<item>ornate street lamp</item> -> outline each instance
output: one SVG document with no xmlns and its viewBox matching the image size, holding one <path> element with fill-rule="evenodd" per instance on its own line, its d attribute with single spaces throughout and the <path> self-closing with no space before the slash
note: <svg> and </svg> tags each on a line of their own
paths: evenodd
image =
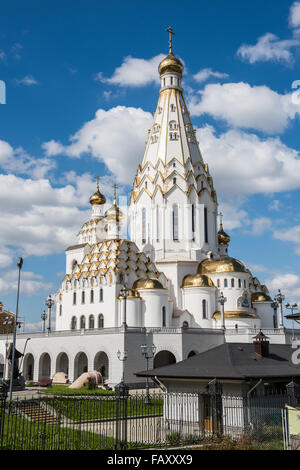
<svg viewBox="0 0 300 470">
<path fill-rule="evenodd" d="M 149 359 L 152 359 L 154 356 L 156 351 L 156 347 L 153 343 L 152 345 L 143 344 L 139 347 L 141 347 L 141 352 L 144 357 L 145 357 L 147 366 L 146 365 L 147 369 L 146 368 L 147 372 L 149 368 Z M 149 379 L 147 375 L 146 380 L 146 391 L 145 404 L 149 404 L 151 403 L 149 393 Z"/>
<path fill-rule="evenodd" d="M 127 356 L 127 351 L 125 350 L 122 354 L 120 350 L 117 351 L 117 356 L 120 361 L 123 362 L 123 366 L 122 379 L 122 383 L 125 383 L 124 378 L 124 367 L 126 359 L 127 361 L 128 354 Z"/>
<path fill-rule="evenodd" d="M 124 287 L 120 290 L 120 294 L 124 299 L 124 306 L 122 322 L 122 325 L 125 329 L 127 325 L 127 315 L 126 308 L 127 298 L 129 290 L 124 284 Z"/>
<path fill-rule="evenodd" d="M 46 310 L 44 310 L 41 316 L 41 318 L 43 322 L 43 333 L 45 333 L 45 324 L 47 317 L 47 313 L 44 311 Z"/>
<path fill-rule="evenodd" d="M 227 300 L 226 296 L 225 298 L 222 291 L 218 299 L 218 300 L 221 305 L 221 329 L 222 327 L 225 331 L 225 316 L 224 305 Z"/>
<path fill-rule="evenodd" d="M 291 310 L 291 314 L 292 316 L 294 312 L 293 311 L 298 308 L 298 307 L 297 303 L 296 303 L 291 304 L 287 303 L 286 302 L 285 307 L 287 310 Z M 294 328 L 294 321 L 292 318 L 292 330 L 293 332 L 292 339 L 294 342 L 295 337 Z"/>
<path fill-rule="evenodd" d="M 49 334 L 51 331 L 51 310 L 55 302 L 54 301 L 51 297 L 51 295 L 50 294 L 45 302 L 45 304 L 48 308 L 48 326 L 47 328 Z"/>
<path fill-rule="evenodd" d="M 276 302 L 278 306 L 279 304 L 280 318 L 280 323 L 279 327 L 282 328 L 284 328 L 283 321 L 283 310 L 282 305 L 283 301 L 285 298 L 285 297 L 281 292 L 279 288 L 278 290 L 278 294 L 276 294 L 274 298 L 274 302 Z"/>
</svg>

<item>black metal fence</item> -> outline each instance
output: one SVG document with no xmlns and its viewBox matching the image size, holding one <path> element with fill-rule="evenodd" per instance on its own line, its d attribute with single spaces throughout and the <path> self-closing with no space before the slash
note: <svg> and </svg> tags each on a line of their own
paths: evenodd
<svg viewBox="0 0 300 470">
<path fill-rule="evenodd" d="M 150 404 L 145 403 L 145 393 L 129 394 L 127 387 L 120 386 L 114 395 L 51 396 L 44 394 L 36 398 L 7 401 L 4 393 L 1 400 L 0 439 L 0 449 L 25 450 L 78 450 L 101 449 L 134 449 L 138 448 L 175 446 L 197 444 L 202 445 L 213 437 L 237 439 L 246 434 L 253 441 L 264 444 L 266 448 L 282 448 L 281 408 L 291 401 L 288 394 L 247 398 L 247 396 L 234 396 L 215 393 L 166 393 L 158 392 L 150 394 Z"/>
</svg>

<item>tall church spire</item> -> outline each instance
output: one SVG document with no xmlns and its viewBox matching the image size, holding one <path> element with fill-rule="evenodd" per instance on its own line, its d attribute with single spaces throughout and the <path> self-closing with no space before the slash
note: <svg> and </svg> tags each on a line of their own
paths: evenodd
<svg viewBox="0 0 300 470">
<path fill-rule="evenodd" d="M 217 229 L 216 224 L 217 206 L 216 193 L 213 187 L 213 182 L 208 170 L 208 166 L 204 163 L 196 136 L 183 95 L 183 91 L 181 82 L 184 69 L 183 63 L 173 53 L 172 36 L 174 32 L 169 26 L 169 53 L 161 62 L 158 67 L 161 83 L 159 98 L 151 129 L 149 129 L 145 152 L 134 181 L 130 203 L 132 215 L 131 220 L 131 238 L 146 252 L 152 251 L 154 259 L 164 258 L 170 255 L 188 259 L 201 257 L 200 252 L 217 251 Z M 164 209 L 165 215 L 161 214 Z"/>
</svg>

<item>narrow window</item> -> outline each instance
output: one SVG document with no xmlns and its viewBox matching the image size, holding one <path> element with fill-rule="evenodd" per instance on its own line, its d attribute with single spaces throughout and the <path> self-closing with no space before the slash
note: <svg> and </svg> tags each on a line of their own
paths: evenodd
<svg viewBox="0 0 300 470">
<path fill-rule="evenodd" d="M 85 291 L 82 291 L 82 294 L 81 303 L 83 303 L 84 305 L 85 301 Z"/>
<path fill-rule="evenodd" d="M 80 327 L 81 329 L 85 329 L 85 317 L 83 316 L 81 316 L 80 321 Z"/>
<path fill-rule="evenodd" d="M 103 314 L 100 314 L 98 317 L 98 328 L 102 329 L 103 327 L 104 329 L 104 318 Z"/>
<path fill-rule="evenodd" d="M 174 241 L 178 241 L 178 207 L 179 206 L 175 205 L 173 207 L 172 217 L 173 233 L 173 239 Z"/>
<path fill-rule="evenodd" d="M 207 319 L 207 303 L 205 299 L 203 299 L 202 302 L 202 317 L 203 319 Z"/>
<path fill-rule="evenodd" d="M 71 329 L 74 330 L 77 328 L 77 320 L 75 316 L 72 317 L 71 325 Z"/>
<path fill-rule="evenodd" d="M 59 316 L 63 315 L 62 314 L 62 306 L 60 303 L 59 310 Z"/>
<path fill-rule="evenodd" d="M 173 85 L 173 77 L 171 75 L 170 80 L 170 84 Z"/>
<path fill-rule="evenodd" d="M 160 236 L 160 220 L 159 215 L 160 217 L 159 211 L 159 207 L 157 204 L 156 209 L 156 241 L 159 242 Z"/>
<path fill-rule="evenodd" d="M 195 207 L 193 203 L 192 206 L 192 215 L 191 213 L 192 219 L 191 221 L 192 225 L 192 239 L 194 242 L 195 238 Z"/>
<path fill-rule="evenodd" d="M 73 305 L 76 305 L 76 292 L 73 292 Z"/>
<path fill-rule="evenodd" d="M 246 282 L 246 280 L 244 280 L 244 288 L 246 288 L 247 287 Z"/>
<path fill-rule="evenodd" d="M 224 280 L 224 287 L 228 287 L 228 282 L 226 278 Z"/>
<path fill-rule="evenodd" d="M 233 288 L 235 284 L 235 282 L 233 278 L 231 280 L 231 287 Z"/>
<path fill-rule="evenodd" d="M 162 326 L 165 327 L 166 327 L 166 309 L 164 305 L 162 308 Z"/>
<path fill-rule="evenodd" d="M 92 315 L 90 315 L 89 320 L 89 329 L 94 329 L 94 316 Z"/>
<path fill-rule="evenodd" d="M 176 184 L 176 178 L 174 176 L 173 180 L 173 184 Z"/>
<path fill-rule="evenodd" d="M 91 289 L 90 294 L 90 303 L 94 303 L 94 291 L 95 290 Z"/>
<path fill-rule="evenodd" d="M 99 295 L 99 302 L 103 302 L 103 288 L 100 288 Z"/>
<path fill-rule="evenodd" d="M 241 288 L 241 279 L 238 279 L 238 287 Z"/>
<path fill-rule="evenodd" d="M 217 279 L 217 287 L 220 287 L 220 279 Z"/>
<path fill-rule="evenodd" d="M 208 233 L 207 216 L 207 209 L 205 206 L 204 211 L 204 229 L 205 243 L 208 243 Z"/>
</svg>

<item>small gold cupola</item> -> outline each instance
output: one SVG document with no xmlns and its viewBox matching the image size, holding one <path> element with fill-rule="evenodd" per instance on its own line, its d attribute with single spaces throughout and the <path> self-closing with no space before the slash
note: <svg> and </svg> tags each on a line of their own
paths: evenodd
<svg viewBox="0 0 300 470">
<path fill-rule="evenodd" d="M 118 205 L 117 204 L 116 189 L 116 185 L 114 185 L 114 197 L 112 206 L 105 212 L 105 218 L 107 218 L 109 220 L 114 220 L 118 222 L 123 218 L 123 214 Z"/>
<path fill-rule="evenodd" d="M 158 70 L 160 75 L 162 75 L 169 72 L 174 72 L 179 74 L 182 75 L 184 68 L 184 67 L 181 61 L 173 54 L 172 49 L 172 37 L 175 33 L 173 31 L 171 27 L 170 27 L 166 30 L 169 34 L 169 54 L 163 59 L 159 65 Z"/>
<path fill-rule="evenodd" d="M 99 189 L 99 177 L 97 177 L 97 189 L 95 193 L 90 197 L 89 201 L 91 205 L 102 205 L 106 203 L 106 199 L 104 195 L 102 194 L 101 193 Z"/>
<path fill-rule="evenodd" d="M 222 246 L 226 246 L 229 244 L 230 240 L 230 236 L 224 231 L 222 221 L 223 214 L 221 212 L 220 215 L 220 225 L 218 233 L 218 244 Z"/>
</svg>

